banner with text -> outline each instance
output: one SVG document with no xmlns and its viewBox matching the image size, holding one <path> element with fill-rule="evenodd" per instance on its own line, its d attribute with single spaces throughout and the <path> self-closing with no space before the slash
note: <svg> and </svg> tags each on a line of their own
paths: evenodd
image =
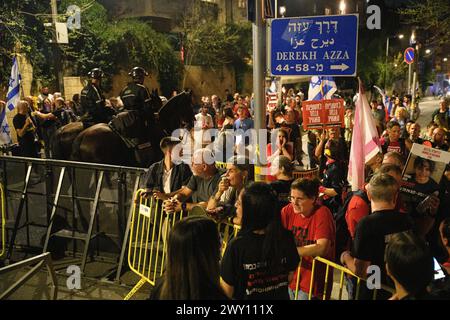
<svg viewBox="0 0 450 320">
<path fill-rule="evenodd" d="M 302 103 L 303 125 L 304 129 L 308 130 L 320 128 L 327 128 L 333 126 L 339 126 L 344 127 L 344 99 L 333 99 L 331 100 L 323 100 L 303 101 Z"/>
</svg>

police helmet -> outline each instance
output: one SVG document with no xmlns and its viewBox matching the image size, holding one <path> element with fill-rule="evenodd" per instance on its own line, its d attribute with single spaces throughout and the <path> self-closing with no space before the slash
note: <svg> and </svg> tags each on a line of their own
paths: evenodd
<svg viewBox="0 0 450 320">
<path fill-rule="evenodd" d="M 135 67 L 127 74 L 129 75 L 134 79 L 141 79 L 145 77 L 146 76 L 148 76 L 148 72 L 146 72 L 144 68 L 140 67 Z"/>
<path fill-rule="evenodd" d="M 93 79 L 101 79 L 104 75 L 103 71 L 99 68 L 95 68 L 91 70 L 88 74 L 89 77 Z"/>
</svg>

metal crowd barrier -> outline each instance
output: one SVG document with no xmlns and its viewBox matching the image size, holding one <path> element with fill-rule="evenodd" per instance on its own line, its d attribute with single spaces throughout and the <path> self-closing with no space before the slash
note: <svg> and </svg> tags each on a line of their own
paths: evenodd
<svg viewBox="0 0 450 320">
<path fill-rule="evenodd" d="M 316 267 L 318 263 L 322 263 L 326 266 L 324 284 L 324 289 L 322 297 L 323 300 L 326 300 L 328 287 L 329 273 L 334 271 L 334 268 L 340 272 L 339 283 L 339 287 L 338 300 L 342 300 L 342 296 L 344 287 L 344 275 L 347 275 L 347 278 L 354 278 L 356 281 L 356 291 L 355 295 L 354 300 L 359 300 L 361 284 L 366 284 L 365 280 L 359 277 L 352 272 L 348 269 L 340 265 L 320 257 L 316 257 L 312 262 L 312 267 L 311 276 L 310 287 L 308 295 L 308 300 L 311 300 L 313 297 L 314 281 L 319 281 L 322 279 L 316 279 Z M 302 258 L 297 269 L 297 278 L 295 294 L 295 298 L 297 301 L 298 296 L 300 277 L 300 273 L 302 262 Z M 394 294 L 394 290 L 384 285 L 381 285 L 381 289 Z M 372 299 L 375 300 L 376 299 L 378 290 L 376 288 L 373 293 Z M 331 291 L 329 294 L 331 298 Z"/>
<path fill-rule="evenodd" d="M 157 278 L 162 277 L 167 251 L 167 242 L 170 227 L 185 216 L 185 212 L 166 214 L 164 210 L 162 201 L 151 197 L 147 200 L 141 196 L 145 190 L 141 189 L 136 192 L 133 210 L 131 218 L 128 257 L 128 265 L 133 272 L 140 276 L 140 280 L 124 299 L 128 300 L 147 282 L 154 286 Z"/>
<path fill-rule="evenodd" d="M 147 282 L 153 286 L 155 285 L 157 279 L 163 275 L 165 264 L 167 257 L 167 242 L 170 229 L 178 221 L 187 216 L 187 212 L 167 213 L 163 210 L 163 201 L 151 197 L 147 198 L 141 197 L 145 190 L 141 189 L 136 192 L 133 209 L 130 216 L 128 254 L 128 264 L 131 270 L 140 277 L 139 281 L 123 300 L 128 300 Z M 218 229 L 222 237 L 222 244 L 221 253 L 223 254 L 230 240 L 237 235 L 240 228 L 227 221 L 218 223 Z M 194 214 L 206 214 L 205 210 L 198 207 Z"/>
<path fill-rule="evenodd" d="M 227 165 L 227 163 L 225 162 L 220 162 L 216 161 L 215 164 L 216 168 L 219 169 L 226 169 Z"/>
<path fill-rule="evenodd" d="M 39 272 L 40 268 L 45 265 L 49 274 L 50 282 L 50 300 L 56 300 L 58 291 L 57 284 L 57 280 L 55 272 L 53 268 L 51 256 L 49 252 L 47 252 L 36 256 L 7 266 L 0 269 L 0 275 L 5 274 L 9 272 L 23 268 L 34 265 L 30 271 L 29 271 L 11 286 L 6 290 L 2 293 L 0 293 L 0 300 L 4 300 L 9 297 L 22 286 L 32 277 Z"/>
<path fill-rule="evenodd" d="M 8 243 L 5 260 L 6 264 L 12 263 L 13 251 L 19 247 L 40 249 L 44 253 L 53 249 L 49 246 L 50 240 L 61 243 L 60 238 L 69 246 L 67 241 L 71 241 L 73 248 L 73 258 L 79 255 L 83 273 L 89 256 L 94 257 L 93 239 L 96 239 L 98 259 L 115 264 L 115 269 L 102 279 L 119 282 L 122 274 L 122 265 L 125 260 L 127 235 L 124 234 L 128 211 L 132 209 L 132 198 L 140 183 L 141 178 L 146 171 L 142 168 L 137 168 L 67 161 L 4 156 L 0 156 L 0 181 L 4 187 L 6 203 L 5 208 L 6 220 L 11 220 L 6 225 Z M 64 226 L 54 226 L 56 216 L 62 218 Z M 100 246 L 105 247 L 109 246 L 104 255 L 100 255 Z M 100 237 L 109 241 L 105 245 L 100 241 Z M 117 255 L 120 251 L 119 262 L 117 265 Z M 81 250 L 78 250 L 80 240 L 82 243 Z M 38 237 L 43 234 L 42 243 Z M 17 239 L 21 240 L 21 244 L 16 243 Z"/>
<path fill-rule="evenodd" d="M 1 234 L 0 239 L 1 243 L 0 248 L 0 258 L 5 254 L 6 248 L 6 232 L 5 227 L 6 223 L 5 196 L 3 185 L 4 184 L 0 183 L 0 192 L 1 204 L 0 231 Z"/>
<path fill-rule="evenodd" d="M 220 233 L 222 237 L 222 248 L 221 255 L 223 256 L 228 244 L 232 239 L 236 237 L 240 229 L 240 226 L 236 225 L 229 221 L 223 221 L 218 224 L 218 228 Z"/>
</svg>

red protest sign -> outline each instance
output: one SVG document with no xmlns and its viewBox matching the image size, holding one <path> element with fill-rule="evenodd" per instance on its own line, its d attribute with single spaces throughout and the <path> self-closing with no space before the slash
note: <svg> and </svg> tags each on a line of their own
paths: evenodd
<svg viewBox="0 0 450 320">
<path fill-rule="evenodd" d="M 325 127 L 332 126 L 339 126 L 344 127 L 344 101 L 341 99 L 334 99 L 332 100 L 324 100 L 324 123 Z"/>
<path fill-rule="evenodd" d="M 322 112 L 323 114 L 323 104 L 321 100 L 317 100 L 315 101 L 302 101 L 302 105 L 303 125 L 305 130 L 308 130 L 316 128 L 320 128 L 323 126 L 322 121 L 323 117 Z"/>
<path fill-rule="evenodd" d="M 341 99 L 334 99 L 330 100 L 326 100 L 306 101 L 302 102 L 303 126 L 305 130 L 315 129 L 320 128 L 325 128 L 333 126 L 339 126 L 344 127 L 344 101 Z"/>
<path fill-rule="evenodd" d="M 276 93 L 267 93 L 266 97 L 267 105 L 267 111 L 271 112 L 270 111 L 277 107 L 278 103 L 278 93 L 274 92 Z"/>
</svg>

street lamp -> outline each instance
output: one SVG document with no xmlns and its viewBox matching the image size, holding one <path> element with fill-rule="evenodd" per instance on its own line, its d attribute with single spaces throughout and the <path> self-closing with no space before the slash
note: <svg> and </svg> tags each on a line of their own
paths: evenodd
<svg viewBox="0 0 450 320">
<path fill-rule="evenodd" d="M 386 87 L 387 67 L 388 65 L 389 45 L 389 41 L 392 37 L 392 39 L 398 38 L 403 40 L 404 36 L 403 34 L 399 34 L 389 37 L 387 37 L 386 42 L 386 51 L 385 60 L 384 77 L 384 91 L 387 92 Z"/>
<path fill-rule="evenodd" d="M 426 54 L 430 54 L 431 52 L 431 50 L 430 49 L 426 49 L 425 52 Z"/>
<path fill-rule="evenodd" d="M 280 15 L 284 18 L 286 11 L 286 7 L 284 6 L 280 6 L 279 11 Z"/>
<path fill-rule="evenodd" d="M 346 4 L 344 0 L 341 0 L 341 1 L 339 5 L 340 14 L 345 14 Z"/>
<path fill-rule="evenodd" d="M 448 58 L 444 58 L 443 61 L 446 62 L 448 61 Z"/>
</svg>

